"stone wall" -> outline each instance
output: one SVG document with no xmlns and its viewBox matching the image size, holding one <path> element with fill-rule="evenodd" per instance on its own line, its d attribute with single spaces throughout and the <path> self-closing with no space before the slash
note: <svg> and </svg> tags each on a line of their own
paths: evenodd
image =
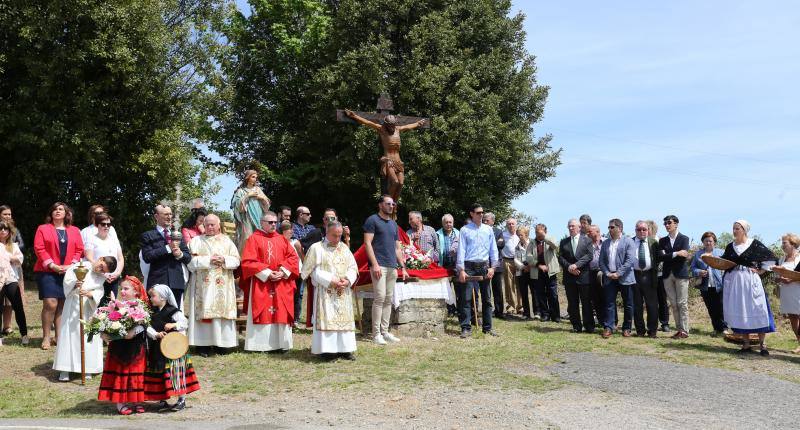
<svg viewBox="0 0 800 430">
<path fill-rule="evenodd" d="M 401 337 L 432 337 L 445 335 L 445 320 L 447 316 L 447 307 L 444 299 L 410 299 L 401 302 L 400 307 L 392 310 L 391 331 Z M 373 300 L 364 298 L 363 302 L 362 313 L 363 335 L 372 337 L 372 328 L 371 309 Z"/>
</svg>

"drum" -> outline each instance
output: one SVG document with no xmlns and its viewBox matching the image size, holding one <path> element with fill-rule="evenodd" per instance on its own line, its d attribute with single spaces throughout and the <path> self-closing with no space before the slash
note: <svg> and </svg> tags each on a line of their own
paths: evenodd
<svg viewBox="0 0 800 430">
<path fill-rule="evenodd" d="M 160 350 L 165 357 L 173 360 L 178 359 L 185 355 L 187 353 L 189 346 L 188 337 L 179 332 L 170 332 L 165 335 L 160 344 Z"/>
<path fill-rule="evenodd" d="M 782 277 L 789 279 L 791 281 L 796 282 L 800 281 L 800 272 L 799 272 L 782 267 L 778 266 L 774 268 L 773 267 L 772 271 Z"/>
<path fill-rule="evenodd" d="M 727 270 L 732 268 L 738 265 L 734 262 L 723 258 L 712 256 L 714 255 L 709 254 L 704 254 L 700 257 L 707 265 L 715 269 L 722 270 Z"/>
</svg>

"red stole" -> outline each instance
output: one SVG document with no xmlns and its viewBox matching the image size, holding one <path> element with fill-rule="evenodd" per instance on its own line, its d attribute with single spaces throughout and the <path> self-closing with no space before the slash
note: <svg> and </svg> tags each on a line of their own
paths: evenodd
<svg viewBox="0 0 800 430">
<path fill-rule="evenodd" d="M 294 293 L 296 286 L 294 281 L 299 275 L 299 263 L 298 258 L 289 241 L 281 235 L 275 232 L 267 234 L 261 230 L 256 230 L 248 239 L 242 252 L 240 286 L 244 293 L 244 312 L 248 312 L 248 307 L 252 305 L 252 320 L 254 324 L 291 324 L 294 319 Z M 289 278 L 276 281 L 261 281 L 255 275 L 267 269 L 275 272 L 280 271 L 281 266 L 290 272 Z M 252 289 L 252 304 L 247 300 Z"/>
</svg>

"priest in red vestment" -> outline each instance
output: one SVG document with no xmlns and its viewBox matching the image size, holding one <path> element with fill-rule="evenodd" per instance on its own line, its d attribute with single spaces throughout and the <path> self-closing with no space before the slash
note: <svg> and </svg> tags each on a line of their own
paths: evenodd
<svg viewBox="0 0 800 430">
<path fill-rule="evenodd" d="M 299 261 L 296 253 L 287 239 L 276 231 L 278 219 L 274 212 L 268 211 L 261 217 L 261 229 L 253 233 L 247 240 L 242 253 L 240 287 L 247 298 L 243 304 L 247 315 L 245 350 L 254 351 L 277 351 L 286 352 L 292 348 L 292 323 L 294 319 L 294 292 L 296 285 L 294 281 L 299 276 Z"/>
</svg>

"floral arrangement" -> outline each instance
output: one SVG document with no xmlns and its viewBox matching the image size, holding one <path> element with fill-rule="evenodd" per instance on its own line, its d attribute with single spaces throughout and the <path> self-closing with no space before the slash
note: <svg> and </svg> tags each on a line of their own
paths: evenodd
<svg viewBox="0 0 800 430">
<path fill-rule="evenodd" d="M 408 245 L 402 244 L 402 250 L 405 260 L 405 264 L 408 269 L 416 270 L 429 268 L 433 260 L 426 254 L 422 252 L 413 245 Z"/>
<path fill-rule="evenodd" d="M 147 327 L 150 323 L 150 313 L 146 304 L 139 299 L 125 300 L 111 300 L 107 305 L 98 308 L 88 322 L 84 322 L 84 326 L 87 331 L 89 341 L 91 341 L 93 336 L 100 333 L 104 333 L 114 340 L 123 339 L 134 326 L 141 325 Z"/>
</svg>

